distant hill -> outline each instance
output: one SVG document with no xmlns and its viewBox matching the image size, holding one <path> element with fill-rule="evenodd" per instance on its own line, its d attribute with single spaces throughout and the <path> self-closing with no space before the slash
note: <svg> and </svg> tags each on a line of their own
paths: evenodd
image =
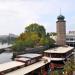
<svg viewBox="0 0 75 75">
<path fill-rule="evenodd" d="M 0 35 L 0 42 L 3 43 L 13 43 L 18 36 L 14 34 L 10 34 L 8 35 Z"/>
<path fill-rule="evenodd" d="M 0 35 L 0 38 L 7 38 L 8 36 L 16 38 L 18 36 L 14 34 L 10 34 L 8 35 Z"/>
</svg>

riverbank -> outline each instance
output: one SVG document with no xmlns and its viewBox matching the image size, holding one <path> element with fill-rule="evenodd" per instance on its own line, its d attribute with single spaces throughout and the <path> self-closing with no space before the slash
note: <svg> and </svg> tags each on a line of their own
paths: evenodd
<svg viewBox="0 0 75 75">
<path fill-rule="evenodd" d="M 5 50 L 4 49 L 0 49 L 0 54 L 4 52 Z"/>
</svg>

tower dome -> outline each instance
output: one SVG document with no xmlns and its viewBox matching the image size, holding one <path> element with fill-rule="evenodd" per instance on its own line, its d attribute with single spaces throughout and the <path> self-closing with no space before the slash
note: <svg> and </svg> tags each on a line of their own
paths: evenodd
<svg viewBox="0 0 75 75">
<path fill-rule="evenodd" d="M 65 17 L 63 15 L 59 15 L 57 18 L 57 19 L 62 20 L 64 20 Z"/>
</svg>

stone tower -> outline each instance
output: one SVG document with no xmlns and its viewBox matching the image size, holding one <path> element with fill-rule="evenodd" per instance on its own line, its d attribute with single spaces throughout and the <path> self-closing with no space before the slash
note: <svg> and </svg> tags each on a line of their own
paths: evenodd
<svg viewBox="0 0 75 75">
<path fill-rule="evenodd" d="M 57 18 L 56 26 L 57 28 L 57 37 L 56 44 L 60 46 L 65 46 L 66 44 L 66 21 L 64 19 L 66 18 L 62 15 L 59 15 Z"/>
</svg>

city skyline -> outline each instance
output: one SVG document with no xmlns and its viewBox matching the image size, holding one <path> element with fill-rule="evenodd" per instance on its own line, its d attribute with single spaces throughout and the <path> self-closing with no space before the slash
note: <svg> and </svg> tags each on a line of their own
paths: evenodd
<svg viewBox="0 0 75 75">
<path fill-rule="evenodd" d="M 20 33 L 24 32 L 26 26 L 27 26 L 32 23 L 37 23 L 44 26 L 47 32 L 55 32 L 56 30 L 56 26 L 57 16 L 61 15 L 60 14 L 60 7 L 61 9 L 61 13 L 64 17 L 65 15 L 66 25 L 66 29 L 67 31 L 72 30 L 74 30 L 75 28 L 75 20 L 74 22 L 75 18 L 75 13 L 74 15 L 75 11 L 74 5 L 75 1 L 73 0 L 60 0 L 62 1 L 58 0 L 0 0 L 0 35 L 3 35 L 1 34 L 5 35 L 11 33 L 19 35 Z"/>
</svg>

